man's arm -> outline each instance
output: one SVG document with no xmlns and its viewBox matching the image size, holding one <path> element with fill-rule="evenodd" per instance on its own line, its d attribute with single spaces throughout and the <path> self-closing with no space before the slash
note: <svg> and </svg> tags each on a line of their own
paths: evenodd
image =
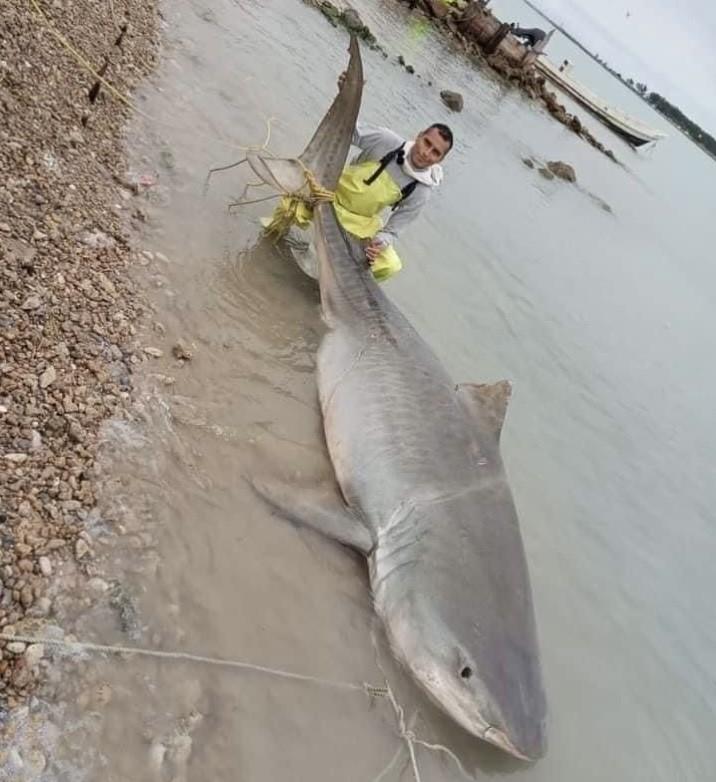
<svg viewBox="0 0 716 782">
<path fill-rule="evenodd" d="M 352 141 L 352 145 L 357 147 L 363 152 L 371 153 L 375 151 L 378 160 L 380 159 L 386 151 L 391 151 L 400 147 L 405 141 L 397 134 L 386 128 L 359 122 L 357 122 L 353 133 Z"/>
<path fill-rule="evenodd" d="M 374 238 L 384 245 L 393 244 L 401 232 L 409 225 L 415 221 L 430 198 L 431 188 L 420 185 L 393 211 L 382 230 Z"/>
</svg>

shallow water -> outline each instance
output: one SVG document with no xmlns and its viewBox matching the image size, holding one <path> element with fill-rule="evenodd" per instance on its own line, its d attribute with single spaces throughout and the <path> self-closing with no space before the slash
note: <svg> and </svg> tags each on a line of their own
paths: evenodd
<svg viewBox="0 0 716 782">
<path fill-rule="evenodd" d="M 550 712 L 550 753 L 534 766 L 517 763 L 464 735 L 432 708 L 385 658 L 386 670 L 421 738 L 450 746 L 477 778 L 507 774 L 524 780 L 706 780 L 712 775 L 716 648 L 713 589 L 716 418 L 712 415 L 716 331 L 712 306 L 716 165 L 674 131 L 651 152 L 638 154 L 579 112 L 624 165 L 616 165 L 487 73 L 481 72 L 392 0 L 354 3 L 385 48 L 413 64 L 421 79 L 375 53 L 363 51 L 368 79 L 361 117 L 411 135 L 430 121 L 450 121 L 458 140 L 433 208 L 400 244 L 405 270 L 385 286 L 459 381 L 513 380 L 514 393 L 503 436 L 503 455 L 518 506 L 533 584 Z M 204 193 L 206 171 L 242 157 L 238 146 L 262 141 L 270 116 L 273 153 L 299 153 L 335 92 L 335 77 L 346 64 L 347 36 L 298 0 L 180 0 L 166 7 L 166 47 L 162 67 L 137 100 L 142 113 L 127 134 L 135 170 L 159 172 L 159 185 L 150 191 L 144 247 L 164 254 L 146 269 L 159 325 L 143 338 L 166 355 L 147 364 L 140 420 L 109 447 L 115 484 L 106 501 L 125 526 L 152 531 L 153 555 L 139 562 L 127 588 L 140 602 L 139 644 L 248 661 L 338 681 L 382 683 L 371 638 L 374 629 L 364 564 L 352 554 L 276 518 L 249 492 L 243 476 L 266 471 L 303 480 L 330 473 L 315 395 L 315 355 L 322 331 L 315 285 L 270 245 L 257 242 L 260 218 L 272 203 L 226 212 L 250 178 L 245 167 L 215 175 Z M 110 686 L 112 699 L 81 698 L 78 711 L 97 725 L 98 745 L 56 779 L 150 780 L 373 780 L 400 746 L 394 715 L 385 698 L 188 663 L 135 659 L 103 661 L 91 675 Z M 546 180 L 521 162 L 526 157 L 572 163 L 579 185 Z M 423 780 L 459 780 L 451 760 L 419 748 Z M 657 126 L 665 123 L 617 84 L 613 99 Z M 438 96 L 445 87 L 465 94 L 465 112 L 448 116 Z M 170 356 L 177 338 L 191 345 L 195 357 L 182 366 Z"/>
</svg>

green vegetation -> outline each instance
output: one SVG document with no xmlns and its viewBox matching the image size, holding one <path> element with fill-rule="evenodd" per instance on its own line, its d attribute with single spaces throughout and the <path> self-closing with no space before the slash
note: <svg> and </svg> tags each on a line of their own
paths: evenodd
<svg viewBox="0 0 716 782">
<path fill-rule="evenodd" d="M 690 119 L 677 107 L 670 103 L 666 98 L 655 92 L 651 92 L 646 99 L 653 107 L 678 127 L 697 144 L 703 148 L 712 155 L 716 157 L 716 139 L 711 135 Z"/>
</svg>

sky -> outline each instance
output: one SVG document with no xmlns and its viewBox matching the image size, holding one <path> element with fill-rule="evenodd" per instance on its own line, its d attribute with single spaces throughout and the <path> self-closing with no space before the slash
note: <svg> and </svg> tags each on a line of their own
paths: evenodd
<svg viewBox="0 0 716 782">
<path fill-rule="evenodd" d="M 587 49 L 598 54 L 625 77 L 646 83 L 650 91 L 660 93 L 711 134 L 716 136 L 716 2 L 709 0 L 611 0 L 602 3 L 591 0 L 531 0 L 535 5 L 582 43 Z"/>
</svg>

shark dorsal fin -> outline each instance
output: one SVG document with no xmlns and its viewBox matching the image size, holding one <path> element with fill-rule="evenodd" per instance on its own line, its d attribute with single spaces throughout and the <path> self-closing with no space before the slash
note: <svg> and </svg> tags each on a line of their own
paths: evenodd
<svg viewBox="0 0 716 782">
<path fill-rule="evenodd" d="M 502 380 L 492 384 L 463 383 L 458 385 L 456 389 L 461 400 L 467 409 L 472 413 L 479 416 L 481 420 L 488 419 L 488 424 L 498 440 L 500 436 L 507 408 L 511 395 L 512 387 L 510 381 Z"/>
</svg>

